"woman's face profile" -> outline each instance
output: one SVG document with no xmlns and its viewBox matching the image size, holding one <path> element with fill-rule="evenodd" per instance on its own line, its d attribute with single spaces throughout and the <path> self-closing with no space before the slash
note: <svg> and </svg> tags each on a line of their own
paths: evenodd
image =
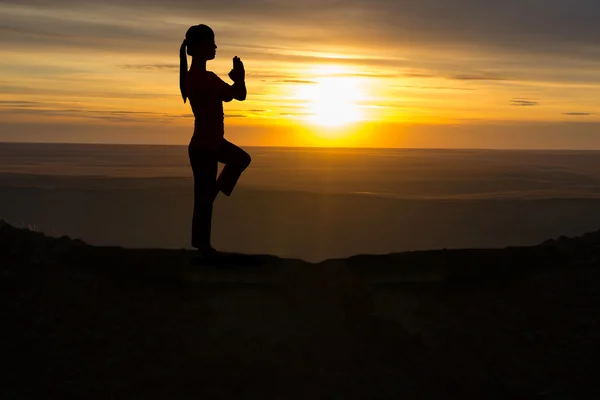
<svg viewBox="0 0 600 400">
<path fill-rule="evenodd" d="M 216 54 L 217 45 L 216 45 L 214 37 L 208 38 L 197 43 L 194 50 L 194 56 L 207 60 L 211 60 L 215 58 Z"/>
</svg>

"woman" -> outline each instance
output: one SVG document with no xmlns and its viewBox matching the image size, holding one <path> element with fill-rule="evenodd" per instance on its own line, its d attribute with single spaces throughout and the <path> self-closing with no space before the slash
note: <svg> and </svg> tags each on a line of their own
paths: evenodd
<svg viewBox="0 0 600 400">
<path fill-rule="evenodd" d="M 242 172 L 249 166 L 251 159 L 247 152 L 224 139 L 224 123 L 223 102 L 228 102 L 234 99 L 241 101 L 246 99 L 245 72 L 243 63 L 237 56 L 233 58 L 233 67 L 228 76 L 234 81 L 234 85 L 229 85 L 212 72 L 207 70 L 207 61 L 214 59 L 217 47 L 213 30 L 205 25 L 197 25 L 189 28 L 180 50 L 180 88 L 184 103 L 188 97 L 195 119 L 194 131 L 188 148 L 188 152 L 194 178 L 194 207 L 192 225 L 192 246 L 197 248 L 202 258 L 213 258 L 219 255 L 210 243 L 213 203 L 220 191 L 230 196 Z M 225 166 L 217 179 L 218 162 L 224 163 Z M 188 72 L 186 52 L 192 57 L 192 64 Z"/>
</svg>

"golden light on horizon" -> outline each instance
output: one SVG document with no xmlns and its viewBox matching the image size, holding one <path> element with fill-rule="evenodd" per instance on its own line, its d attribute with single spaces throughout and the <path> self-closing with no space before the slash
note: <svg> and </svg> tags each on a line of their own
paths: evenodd
<svg viewBox="0 0 600 400">
<path fill-rule="evenodd" d="M 298 89 L 297 97 L 306 102 L 306 109 L 307 111 L 306 120 L 311 123 L 325 127 L 338 127 L 362 121 L 364 117 L 363 113 L 358 103 L 363 100 L 365 96 L 360 87 L 358 79 L 353 77 L 339 76 L 334 75 L 315 79 L 314 83 L 304 85 Z"/>
</svg>

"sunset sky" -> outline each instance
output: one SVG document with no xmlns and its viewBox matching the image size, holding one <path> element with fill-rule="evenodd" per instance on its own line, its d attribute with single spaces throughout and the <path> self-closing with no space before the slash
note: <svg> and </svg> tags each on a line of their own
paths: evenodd
<svg viewBox="0 0 600 400">
<path fill-rule="evenodd" d="M 228 82 L 232 56 L 240 56 L 246 66 L 248 94 L 247 101 L 226 103 L 226 137 L 242 145 L 311 146 L 533 148 L 600 149 L 600 3 L 596 0 L 315 0 L 289 1 L 267 0 L 103 0 L 0 0 L 0 141 L 187 144 L 194 126 L 191 111 L 178 92 L 179 48 L 189 26 L 204 23 L 216 31 L 217 58 L 207 66 Z"/>
</svg>

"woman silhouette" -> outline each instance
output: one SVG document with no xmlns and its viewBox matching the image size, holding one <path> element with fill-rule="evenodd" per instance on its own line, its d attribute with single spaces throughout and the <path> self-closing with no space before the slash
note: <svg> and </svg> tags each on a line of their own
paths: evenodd
<svg viewBox="0 0 600 400">
<path fill-rule="evenodd" d="M 184 103 L 188 97 L 195 119 L 194 131 L 188 147 L 188 152 L 194 178 L 194 206 L 192 224 L 192 246 L 197 248 L 202 258 L 212 258 L 219 254 L 211 245 L 211 226 L 213 203 L 220 191 L 229 196 L 232 192 L 242 172 L 250 165 L 251 159 L 248 153 L 224 139 L 224 115 L 222 102 L 228 102 L 234 99 L 241 101 L 246 99 L 245 72 L 243 63 L 237 56 L 233 58 L 233 68 L 228 75 L 234 82 L 233 86 L 228 84 L 206 68 L 207 61 L 215 58 L 216 53 L 215 34 L 207 25 L 197 25 L 189 28 L 180 49 L 180 88 Z M 218 162 L 224 163 L 225 166 L 217 179 Z M 186 51 L 192 58 L 192 64 L 188 72 Z"/>
</svg>

